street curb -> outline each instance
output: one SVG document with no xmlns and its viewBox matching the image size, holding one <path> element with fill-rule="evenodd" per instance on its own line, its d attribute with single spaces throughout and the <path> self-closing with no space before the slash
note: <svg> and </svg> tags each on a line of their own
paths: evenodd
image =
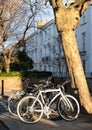
<svg viewBox="0 0 92 130">
<path fill-rule="evenodd" d="M 9 130 L 9 129 L 5 123 L 1 120 L 0 119 L 0 123 L 8 130 Z"/>
<path fill-rule="evenodd" d="M 9 129 L 7 130 L 16 130 L 17 127 L 17 130 L 20 130 L 20 126 L 21 127 L 16 119 L 17 118 L 12 117 L 9 113 L 10 112 L 7 112 L 1 115 L 0 116 L 0 121 L 4 123 L 3 124 Z"/>
</svg>

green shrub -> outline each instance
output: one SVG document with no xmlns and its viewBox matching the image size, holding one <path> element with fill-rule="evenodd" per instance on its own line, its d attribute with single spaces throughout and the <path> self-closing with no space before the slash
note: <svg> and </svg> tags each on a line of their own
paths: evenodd
<svg viewBox="0 0 92 130">
<path fill-rule="evenodd" d="M 31 70 L 33 67 L 33 60 L 27 56 L 26 52 L 25 51 L 24 49 L 23 51 L 22 51 L 18 53 L 18 57 L 16 58 L 18 58 L 18 62 L 12 63 L 10 65 L 10 70 L 13 71 L 20 71 Z"/>
<path fill-rule="evenodd" d="M 21 72 L 13 72 L 15 71 L 9 73 L 9 74 L 4 72 L 0 74 L 1 77 L 17 77 L 15 76 L 19 77 L 23 77 L 22 76 Z"/>
</svg>

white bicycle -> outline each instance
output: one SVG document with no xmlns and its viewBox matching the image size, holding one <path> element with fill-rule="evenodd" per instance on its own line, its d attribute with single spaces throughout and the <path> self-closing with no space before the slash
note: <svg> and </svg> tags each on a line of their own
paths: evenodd
<svg viewBox="0 0 92 130">
<path fill-rule="evenodd" d="M 32 95 L 24 97 L 19 101 L 17 108 L 17 113 L 19 117 L 23 122 L 28 123 L 35 123 L 39 121 L 44 114 L 47 118 L 51 118 L 49 117 L 57 112 L 55 111 L 58 111 L 59 115 L 64 119 L 68 121 L 70 121 L 75 120 L 78 116 L 80 112 L 80 109 L 79 104 L 75 97 L 74 97 L 70 95 L 65 94 L 64 89 L 65 88 L 61 89 L 61 86 L 57 87 L 59 88 L 53 89 L 39 90 L 39 91 L 36 97 L 34 96 L 30 96 Z M 51 99 L 49 95 L 49 99 L 47 102 L 47 99 L 45 100 L 47 93 L 50 93 L 51 97 Z M 57 100 L 56 106 L 52 104 Z"/>
</svg>

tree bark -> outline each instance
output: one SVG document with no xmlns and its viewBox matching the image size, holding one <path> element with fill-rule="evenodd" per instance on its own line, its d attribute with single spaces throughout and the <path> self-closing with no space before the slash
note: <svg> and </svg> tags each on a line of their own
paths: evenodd
<svg viewBox="0 0 92 130">
<path fill-rule="evenodd" d="M 80 101 L 82 106 L 86 108 L 85 109 L 89 112 L 87 113 L 92 113 L 92 102 L 91 98 L 87 84 L 85 77 L 85 76 L 82 65 L 79 52 L 77 45 L 77 44 L 74 32 L 73 30 L 69 30 L 69 31 L 62 32 L 60 35 L 62 36 L 62 44 L 64 49 L 65 55 L 68 60 L 69 68 L 71 69 L 70 76 L 74 78 L 75 84 L 78 89 L 79 93 Z"/>
<path fill-rule="evenodd" d="M 10 65 L 8 63 L 5 67 L 7 75 L 8 73 L 9 75 L 10 69 Z"/>
</svg>

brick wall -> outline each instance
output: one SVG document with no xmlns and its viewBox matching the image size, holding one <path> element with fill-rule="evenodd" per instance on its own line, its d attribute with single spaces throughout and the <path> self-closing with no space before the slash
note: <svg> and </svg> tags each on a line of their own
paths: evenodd
<svg viewBox="0 0 92 130">
<path fill-rule="evenodd" d="M 0 96 L 2 93 L 2 83 L 3 85 L 3 89 L 4 95 L 5 95 L 9 96 L 12 92 L 12 90 L 21 90 L 23 85 L 22 86 L 21 78 L 17 77 L 9 77 L 1 78 L 0 76 Z"/>
</svg>

